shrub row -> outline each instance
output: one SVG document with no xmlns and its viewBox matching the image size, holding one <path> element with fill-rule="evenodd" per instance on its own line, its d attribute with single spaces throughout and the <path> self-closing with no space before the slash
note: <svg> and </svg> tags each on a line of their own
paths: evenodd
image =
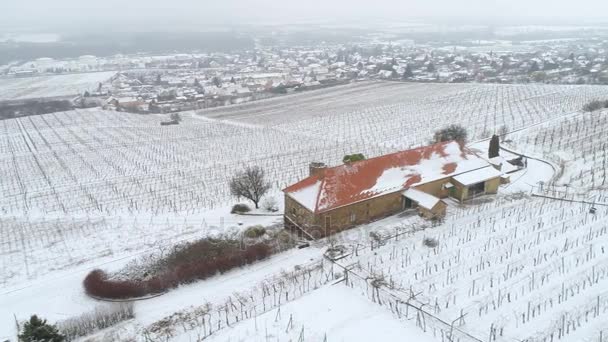
<svg viewBox="0 0 608 342">
<path fill-rule="evenodd" d="M 209 258 L 192 258 L 193 251 L 199 250 L 200 245 L 207 245 L 210 241 L 205 239 L 198 243 L 189 244 L 184 247 L 185 252 L 179 258 L 175 257 L 176 252 L 172 253 L 170 265 L 164 272 L 144 280 L 111 280 L 104 271 L 98 269 L 90 272 L 83 281 L 84 288 L 87 294 L 97 297 L 111 299 L 124 299 L 140 297 L 164 292 L 179 285 L 201 280 L 226 271 L 267 258 L 271 253 L 271 249 L 268 245 L 260 243 L 242 249 L 233 243 L 228 243 L 222 249 L 222 253 Z"/>
<path fill-rule="evenodd" d="M 88 335 L 95 332 L 109 327 L 121 322 L 134 318 L 134 314 L 133 303 L 120 303 L 107 306 L 97 307 L 94 311 L 82 314 L 82 315 L 59 322 L 57 326 L 60 331 L 67 341 L 73 341 L 80 337 Z"/>
</svg>

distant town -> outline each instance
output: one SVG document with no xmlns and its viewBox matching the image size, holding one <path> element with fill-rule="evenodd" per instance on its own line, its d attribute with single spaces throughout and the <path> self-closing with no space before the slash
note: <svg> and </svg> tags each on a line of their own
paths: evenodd
<svg viewBox="0 0 608 342">
<path fill-rule="evenodd" d="M 162 55 L 114 55 L 110 57 L 82 56 L 70 59 L 39 58 L 31 61 L 10 63 L 0 67 L 0 80 L 81 73 L 114 72 L 112 77 L 80 89 L 76 97 L 43 99 L 45 109 L 37 102 L 26 101 L 8 98 L 0 99 L 4 106 L 2 116 L 7 117 L 44 113 L 58 109 L 101 107 L 105 109 L 137 113 L 170 113 L 223 106 L 352 82 L 377 79 L 404 82 L 463 83 L 467 82 L 492 83 L 608 84 L 608 40 L 596 39 L 565 39 L 522 41 L 465 41 L 458 45 L 433 43 L 419 44 L 407 40 L 391 41 L 372 41 L 359 44 L 323 44 L 319 46 L 281 47 L 257 47 L 252 50 L 235 53 L 178 53 Z"/>
</svg>

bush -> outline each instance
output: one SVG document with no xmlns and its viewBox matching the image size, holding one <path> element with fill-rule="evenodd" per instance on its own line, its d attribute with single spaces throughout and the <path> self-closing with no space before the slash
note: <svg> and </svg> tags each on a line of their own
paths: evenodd
<svg viewBox="0 0 608 342">
<path fill-rule="evenodd" d="M 132 303 L 119 303 L 121 304 L 106 305 L 98 307 L 93 311 L 79 316 L 62 321 L 57 324 L 58 328 L 68 341 L 71 341 L 83 336 L 86 336 L 99 330 L 105 329 L 118 323 L 124 321 L 134 318 L 134 311 Z"/>
<path fill-rule="evenodd" d="M 232 207 L 231 212 L 231 213 L 235 214 L 236 213 L 242 213 L 249 212 L 252 210 L 245 204 L 236 204 Z"/>
<path fill-rule="evenodd" d="M 604 101 L 598 100 L 594 100 L 584 105 L 583 110 L 587 112 L 591 112 L 605 108 L 608 108 L 608 100 Z"/>
<path fill-rule="evenodd" d="M 145 280 L 114 280 L 101 270 L 95 270 L 89 273 L 83 282 L 86 293 L 92 296 L 113 299 L 121 299 L 141 297 L 148 295 L 162 293 L 181 284 L 189 283 L 208 278 L 218 273 L 223 273 L 231 269 L 264 259 L 272 253 L 272 249 L 267 244 L 261 243 L 244 247 L 237 240 L 205 238 L 195 242 L 187 243 L 175 247 L 166 257 L 159 261 L 161 272 Z"/>
<path fill-rule="evenodd" d="M 276 212 L 279 210 L 277 200 L 273 197 L 268 197 L 266 198 L 265 198 L 262 204 L 262 208 L 270 212 Z"/>
<path fill-rule="evenodd" d="M 434 137 L 434 142 L 437 143 L 442 142 L 453 141 L 466 142 L 468 135 L 467 130 L 462 126 L 454 124 L 442 129 L 435 132 Z"/>
<path fill-rule="evenodd" d="M 343 157 L 343 163 L 351 163 L 363 160 L 365 160 L 365 156 L 363 154 L 359 153 L 356 154 L 346 155 Z"/>
<path fill-rule="evenodd" d="M 423 245 L 430 248 L 434 248 L 438 246 L 438 242 L 436 239 L 427 237 L 423 239 Z"/>
<path fill-rule="evenodd" d="M 263 226 L 259 225 L 258 225 L 247 228 L 244 233 L 245 237 L 252 239 L 259 238 L 266 234 L 266 230 Z"/>
<path fill-rule="evenodd" d="M 65 341 L 65 337 L 58 332 L 57 328 L 53 325 L 48 324 L 46 320 L 38 318 L 36 315 L 32 315 L 29 321 L 25 322 L 25 323 L 21 332 L 19 335 L 19 340 L 25 342 L 38 342 L 42 341 L 49 342 L 60 342 Z"/>
</svg>

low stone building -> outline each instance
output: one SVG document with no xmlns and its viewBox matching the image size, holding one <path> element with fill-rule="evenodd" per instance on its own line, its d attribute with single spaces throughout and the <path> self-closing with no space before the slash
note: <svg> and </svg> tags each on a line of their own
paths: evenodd
<svg viewBox="0 0 608 342">
<path fill-rule="evenodd" d="M 451 197 L 461 202 L 485 194 L 496 194 L 501 181 L 501 173 L 487 161 L 457 142 L 452 141 L 400 152 L 329 168 L 320 163 L 311 163 L 310 168 L 310 176 L 284 189 L 285 199 L 285 212 L 284 216 L 286 227 L 298 229 L 304 232 L 307 236 L 316 238 L 329 235 L 357 225 L 373 221 L 410 209 L 417 209 L 421 216 L 428 218 L 443 217 L 446 213 L 447 204 L 441 199 Z"/>
</svg>

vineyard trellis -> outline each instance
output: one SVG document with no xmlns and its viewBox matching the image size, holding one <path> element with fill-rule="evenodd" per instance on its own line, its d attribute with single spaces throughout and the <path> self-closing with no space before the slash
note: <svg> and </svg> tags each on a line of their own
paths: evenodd
<svg viewBox="0 0 608 342">
<path fill-rule="evenodd" d="M 542 199 L 527 200 L 525 206 L 520 202 L 507 203 L 499 201 L 481 204 L 477 215 L 463 216 L 442 227 L 410 233 L 407 239 L 389 236 L 384 237 L 384 243 L 363 247 L 359 244 L 339 260 L 340 264 L 360 276 L 352 282 L 377 303 L 383 303 L 394 313 L 399 314 L 399 302 L 407 302 L 415 293 L 416 302 L 426 308 L 428 314 L 440 320 L 433 333 L 448 342 L 451 335 L 446 334 L 446 322 L 457 322 L 464 315 L 464 323 L 458 327 L 463 333 L 484 341 L 499 341 L 505 338 L 516 338 L 532 342 L 545 342 L 565 339 L 582 326 L 601 320 L 608 309 L 608 296 L 602 291 L 608 282 L 608 263 L 606 259 L 608 236 L 608 207 L 598 208 L 594 214 L 589 212 L 590 205 Z M 422 245 L 422 236 L 431 237 L 439 243 L 434 249 Z M 384 294 L 372 285 L 378 278 L 382 280 Z"/>
</svg>

